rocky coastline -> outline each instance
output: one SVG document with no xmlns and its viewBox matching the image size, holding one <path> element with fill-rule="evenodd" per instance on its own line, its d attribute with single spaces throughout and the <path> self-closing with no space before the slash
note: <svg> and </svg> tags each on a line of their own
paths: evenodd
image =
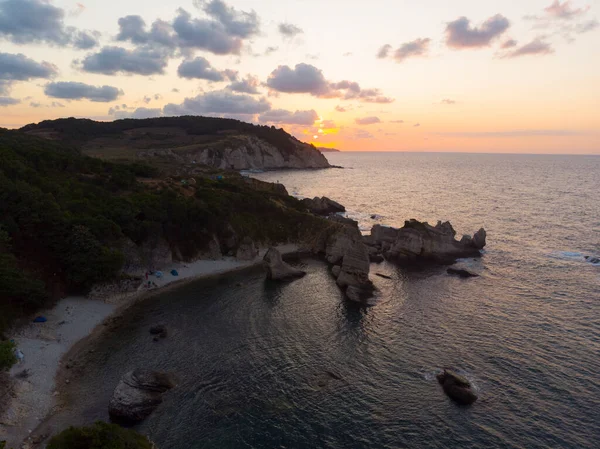
<svg viewBox="0 0 600 449">
<path fill-rule="evenodd" d="M 326 219 L 329 225 L 322 227 L 320 231 L 301 242 L 299 247 L 266 248 L 249 238 L 233 235 L 229 241 L 218 240 L 215 236 L 205 252 L 200 255 L 203 259 L 186 264 L 202 263 L 217 263 L 225 258 L 238 261 L 222 272 L 228 272 L 250 266 L 263 265 L 268 279 L 275 281 L 291 281 L 306 274 L 284 262 L 281 253 L 301 252 L 325 259 L 330 266 L 330 272 L 347 299 L 365 305 L 372 304 L 371 299 L 378 293 L 369 276 L 372 262 L 386 261 L 403 265 L 414 263 L 450 263 L 458 257 L 478 257 L 485 244 L 486 232 L 482 229 L 472 236 L 465 236 L 459 241 L 455 239 L 456 233 L 449 222 L 440 222 L 434 226 L 414 220 L 407 221 L 404 227 L 399 229 L 375 225 L 369 235 L 362 235 L 355 221 L 339 214 L 346 210 L 344 206 L 328 198 L 323 197 L 302 201 L 307 210 L 316 216 Z M 104 327 L 99 324 L 79 341 L 73 342 L 62 357 L 57 358 L 55 368 L 57 382 L 68 382 L 71 359 L 85 350 L 89 336 L 110 330 L 109 322 L 119 316 L 129 305 L 144 298 L 144 294 L 172 283 L 158 278 L 149 282 L 142 277 L 150 261 L 154 267 L 166 269 L 176 263 L 180 256 L 172 251 L 166 242 L 156 242 L 150 247 L 129 245 L 130 251 L 125 251 L 127 272 L 133 278 L 102 286 L 95 286 L 89 297 L 112 304 L 120 302 L 120 306 L 112 309 L 104 318 Z M 140 372 L 130 374 L 115 391 L 117 399 L 111 406 L 112 414 L 125 419 L 137 419 L 150 412 L 153 407 L 160 403 L 160 396 L 169 388 L 161 384 L 158 389 L 139 388 L 139 378 L 151 378 L 155 374 Z M 55 402 L 55 391 L 61 392 L 57 384 L 46 393 L 50 399 L 46 409 L 48 413 Z M 133 403 L 137 400 L 139 412 L 129 416 L 124 404 Z M 183 278 L 189 280 L 217 273 L 205 270 Z M 19 437 L 8 440 L 13 444 L 19 444 L 21 438 L 28 435 L 21 432 Z M 37 435 L 34 431 L 28 440 L 32 448 L 34 443 Z M 180 262 L 179 269 L 185 274 L 186 263 Z"/>
</svg>

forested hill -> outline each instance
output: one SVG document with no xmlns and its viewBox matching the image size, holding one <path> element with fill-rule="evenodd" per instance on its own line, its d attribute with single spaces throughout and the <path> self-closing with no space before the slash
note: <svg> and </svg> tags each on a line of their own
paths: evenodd
<svg viewBox="0 0 600 449">
<path fill-rule="evenodd" d="M 69 118 L 45 121 L 23 127 L 21 132 L 67 143 L 82 149 L 87 154 L 109 160 L 119 159 L 144 160 L 152 158 L 169 159 L 183 164 L 200 163 L 223 169 L 328 168 L 330 163 L 314 146 L 301 142 L 283 130 L 274 127 L 255 125 L 231 119 L 192 116 L 141 119 L 127 119 L 110 122 L 97 122 L 92 120 Z"/>
<path fill-rule="evenodd" d="M 299 240 L 325 225 L 324 221 L 308 214 L 299 201 L 287 195 L 283 187 L 245 178 L 236 173 L 198 167 L 194 175 L 183 182 L 140 163 L 114 163 L 83 155 L 76 147 L 19 132 L 0 129 L 0 331 L 16 317 L 35 310 L 48 301 L 69 293 L 86 291 L 92 284 L 120 277 L 132 250 L 144 248 L 151 252 L 156 245 L 165 245 L 177 260 L 192 260 L 201 256 L 213 245 L 212 250 L 224 254 L 234 252 L 244 237 L 265 244 Z"/>
</svg>

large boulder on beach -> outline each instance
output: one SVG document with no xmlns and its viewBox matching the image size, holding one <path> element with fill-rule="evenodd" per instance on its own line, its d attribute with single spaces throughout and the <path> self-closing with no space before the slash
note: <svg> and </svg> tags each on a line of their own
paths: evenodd
<svg viewBox="0 0 600 449">
<path fill-rule="evenodd" d="M 257 257 L 258 253 L 258 249 L 253 241 L 250 237 L 246 236 L 242 240 L 236 252 L 236 259 L 244 261 L 252 261 Z"/>
<path fill-rule="evenodd" d="M 439 222 L 434 226 L 413 219 L 405 222 L 404 226 L 398 229 L 376 225 L 372 228 L 370 241 L 375 247 L 380 249 L 387 260 L 392 260 L 400 263 L 423 260 L 430 260 L 449 264 L 459 258 L 472 257 L 477 257 L 481 255 L 480 250 L 486 245 L 486 232 L 482 227 L 473 237 L 465 236 L 459 241 L 455 238 L 456 232 L 449 222 Z"/>
<path fill-rule="evenodd" d="M 345 212 L 346 210 L 344 206 L 326 197 L 322 197 L 320 198 L 316 197 L 312 199 L 307 198 L 302 200 L 302 204 L 311 212 L 317 215 L 328 216 L 328 215 L 340 212 Z"/>
<path fill-rule="evenodd" d="M 469 405 L 475 402 L 479 398 L 473 391 L 471 383 L 464 377 L 449 369 L 445 369 L 436 376 L 444 391 L 449 397 L 458 403 L 464 405 Z"/>
<path fill-rule="evenodd" d="M 125 374 L 117 386 L 109 403 L 109 415 L 114 421 L 128 423 L 134 423 L 141 422 L 153 412 L 162 402 L 164 393 L 176 385 L 174 379 L 170 374 L 143 369 L 137 369 Z"/>
<path fill-rule="evenodd" d="M 290 280 L 304 276 L 306 272 L 295 268 L 284 262 L 280 253 L 276 248 L 270 247 L 263 259 L 266 267 L 268 279 L 275 280 Z"/>
</svg>

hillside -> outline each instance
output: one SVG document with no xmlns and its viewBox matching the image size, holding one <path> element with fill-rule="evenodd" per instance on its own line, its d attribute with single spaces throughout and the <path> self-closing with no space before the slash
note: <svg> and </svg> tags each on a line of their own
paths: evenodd
<svg viewBox="0 0 600 449">
<path fill-rule="evenodd" d="M 70 118 L 44 121 L 38 124 L 30 124 L 19 130 L 27 134 L 65 143 L 81 149 L 84 154 L 108 160 L 150 160 L 167 163 L 174 162 L 185 165 L 202 164 L 221 169 L 270 169 L 293 168 L 298 169 L 330 167 L 328 161 L 314 146 L 301 142 L 283 130 L 274 127 L 254 125 L 231 119 L 192 116 L 143 119 L 128 119 L 111 122 L 97 122 L 92 120 Z"/>
<path fill-rule="evenodd" d="M 245 178 L 234 172 L 197 167 L 194 176 L 183 180 L 141 163 L 114 163 L 84 155 L 74 147 L 62 142 L 47 140 L 20 132 L 0 129 L 0 283 L 0 332 L 17 317 L 33 312 L 53 299 L 75 292 L 85 292 L 94 284 L 160 264 L 165 257 L 183 261 L 234 254 L 247 239 L 257 244 L 296 242 L 314 236 L 316 231 L 331 226 L 326 221 L 307 213 L 301 202 L 288 195 L 283 186 Z M 74 136 L 74 141 L 90 134 L 90 129 L 106 129 L 92 122 L 66 120 L 66 125 L 87 124 L 91 127 Z"/>
</svg>

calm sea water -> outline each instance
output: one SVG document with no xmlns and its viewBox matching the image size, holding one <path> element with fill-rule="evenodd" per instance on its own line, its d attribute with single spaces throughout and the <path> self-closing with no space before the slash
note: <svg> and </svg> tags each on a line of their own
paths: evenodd
<svg viewBox="0 0 600 449">
<path fill-rule="evenodd" d="M 383 299 L 373 307 L 363 308 L 344 300 L 323 263 L 312 259 L 299 261 L 309 275 L 288 285 L 267 284 L 260 269 L 220 280 L 198 282 L 148 300 L 127 313 L 121 330 L 105 337 L 85 380 L 77 388 L 90 398 L 72 411 L 67 419 L 83 422 L 106 418 L 106 404 L 121 374 L 138 366 L 176 372 L 181 382 L 160 407 L 141 427 L 163 449 L 206 448 L 600 448 L 600 267 L 585 261 L 584 255 L 600 255 L 600 157 L 522 156 L 399 153 L 395 154 L 327 154 L 330 161 L 346 169 L 300 172 L 273 172 L 256 175 L 259 179 L 282 182 L 295 196 L 327 196 L 342 203 L 365 230 L 375 223 L 401 226 L 405 219 L 450 220 L 459 233 L 471 233 L 483 226 L 488 230 L 488 246 L 482 259 L 458 262 L 481 274 L 480 278 L 465 280 L 448 276 L 442 266 L 416 272 L 385 264 L 372 266 L 372 271 L 392 275 L 392 281 L 374 277 Z M 436 370 L 451 365 L 471 378 L 481 398 L 471 407 L 458 407 L 445 396 L 435 379 Z M 147 328 L 160 321 L 170 328 L 169 339 L 153 344 Z"/>
</svg>

